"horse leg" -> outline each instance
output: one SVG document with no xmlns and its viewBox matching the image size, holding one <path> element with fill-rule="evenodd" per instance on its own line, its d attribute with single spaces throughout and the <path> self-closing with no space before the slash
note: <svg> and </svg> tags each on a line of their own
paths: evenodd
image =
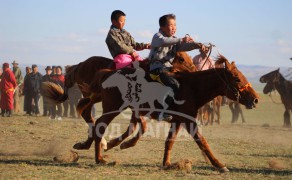
<svg viewBox="0 0 292 180">
<path fill-rule="evenodd" d="M 94 121 L 91 114 L 91 109 L 93 105 L 93 103 L 90 103 L 86 109 L 81 113 L 81 115 L 88 125 L 89 127 L 88 132 L 88 136 L 87 140 L 83 142 L 79 142 L 74 145 L 73 148 L 79 150 L 85 150 L 89 149 L 94 139 L 93 138 L 93 132 L 95 127 L 94 126 Z"/>
<path fill-rule="evenodd" d="M 137 126 L 138 122 L 137 118 L 135 118 L 135 114 L 133 113 L 132 112 L 132 117 L 129 125 L 126 131 L 127 132 L 125 132 L 120 136 L 111 140 L 108 142 L 106 151 L 107 151 L 113 148 L 113 147 L 117 146 L 128 137 L 134 132 Z"/>
<path fill-rule="evenodd" d="M 181 123 L 179 122 L 175 122 L 171 123 L 171 126 L 169 131 L 168 136 L 165 142 L 165 148 L 163 162 L 163 166 L 168 167 L 171 165 L 170 158 L 170 154 L 174 143 L 178 133 L 181 127 Z"/>
<path fill-rule="evenodd" d="M 221 101 L 217 106 L 217 112 L 216 112 L 218 120 L 218 124 L 220 124 L 220 117 L 221 119 L 220 115 L 221 117 L 220 111 L 221 105 Z"/>
<path fill-rule="evenodd" d="M 246 122 L 244 117 L 243 112 L 239 104 L 239 112 L 241 116 L 242 120 L 242 123 L 245 123 Z"/>
<path fill-rule="evenodd" d="M 235 123 L 236 119 L 235 121 L 235 107 L 234 109 L 233 104 L 235 103 L 231 102 L 229 103 L 229 107 L 231 111 L 232 115 L 232 119 L 231 123 Z"/>
<path fill-rule="evenodd" d="M 138 117 L 136 120 L 136 122 L 139 121 L 140 129 L 136 135 L 131 139 L 127 141 L 122 143 L 120 147 L 122 149 L 124 149 L 135 146 L 138 141 L 146 131 L 147 127 L 147 123 L 145 119 L 143 118 L 145 117 L 140 116 L 140 120 Z"/>
<path fill-rule="evenodd" d="M 288 110 L 285 110 L 284 115 L 284 127 L 291 127 L 290 116 L 290 114 Z"/>
<path fill-rule="evenodd" d="M 210 161 L 213 166 L 218 169 L 220 173 L 227 172 L 229 171 L 224 165 L 217 160 L 211 151 L 211 150 L 206 140 L 197 130 L 197 126 L 194 122 L 190 122 L 185 124 L 185 127 L 188 132 L 193 138 L 199 147 L 206 155 Z"/>
<path fill-rule="evenodd" d="M 97 164 L 105 164 L 106 162 L 107 161 L 103 159 L 101 152 L 102 150 L 101 141 L 106 130 L 106 129 L 110 123 L 119 113 L 113 113 L 111 114 L 103 115 L 98 119 L 97 119 L 95 123 L 95 127 L 93 131 L 94 133 L 93 135 L 95 143 L 95 160 Z"/>
</svg>

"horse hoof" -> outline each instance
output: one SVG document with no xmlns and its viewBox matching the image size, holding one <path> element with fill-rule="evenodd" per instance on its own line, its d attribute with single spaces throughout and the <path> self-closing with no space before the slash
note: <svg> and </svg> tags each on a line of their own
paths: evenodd
<svg viewBox="0 0 292 180">
<path fill-rule="evenodd" d="M 120 145 L 120 149 L 127 149 L 129 147 L 125 144 L 127 143 L 123 143 Z"/>
<path fill-rule="evenodd" d="M 90 147 L 91 146 L 86 143 L 76 143 L 73 147 L 74 149 L 79 150 L 88 150 Z"/>
<path fill-rule="evenodd" d="M 107 163 L 107 161 L 103 159 L 99 160 L 98 161 L 97 159 L 96 164 L 102 165 L 106 165 Z"/>
<path fill-rule="evenodd" d="M 229 172 L 229 169 L 225 167 L 223 167 L 219 169 L 219 171 L 220 173 L 224 173 Z"/>
</svg>

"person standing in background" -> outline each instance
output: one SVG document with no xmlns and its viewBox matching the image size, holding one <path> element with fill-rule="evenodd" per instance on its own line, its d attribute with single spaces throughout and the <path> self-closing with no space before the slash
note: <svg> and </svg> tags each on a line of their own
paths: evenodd
<svg viewBox="0 0 292 180">
<path fill-rule="evenodd" d="M 14 98 L 14 113 L 19 113 L 20 111 L 20 96 L 21 98 L 20 88 L 23 83 L 23 78 L 21 70 L 18 66 L 18 63 L 14 60 L 12 63 L 13 67 L 13 71 L 17 84 L 17 88 L 15 89 Z"/>
<path fill-rule="evenodd" d="M 70 117 L 73 118 L 77 118 L 76 113 L 77 115 L 76 111 L 76 108 L 79 101 L 82 97 L 82 94 L 77 84 L 74 84 L 74 86 L 68 89 L 68 94 L 70 110 Z"/>
<path fill-rule="evenodd" d="M 1 82 L 3 71 L 1 67 L 0 66 L 0 84 Z M 1 102 L 1 88 L 0 90 L 0 104 Z M 1 111 L 1 107 L 0 105 L 0 109 Z"/>
<path fill-rule="evenodd" d="M 1 113 L 2 117 L 6 117 L 4 116 L 10 117 L 14 108 L 13 101 L 13 96 L 16 86 L 17 88 L 17 83 L 14 75 L 12 71 L 10 70 L 9 65 L 8 63 L 4 63 L 3 66 L 3 73 L 2 78 L 0 83 L 1 97 Z"/>
<path fill-rule="evenodd" d="M 35 114 L 37 117 L 40 113 L 39 106 L 40 94 L 42 78 L 42 73 L 41 75 L 38 71 L 38 68 L 36 64 L 33 64 L 32 67 L 32 72 L 29 77 L 28 91 L 28 103 L 34 101 L 35 106 L 34 108 Z M 28 111 L 27 111 L 29 115 L 32 115 L 32 105 L 28 106 Z"/>
<path fill-rule="evenodd" d="M 62 68 L 61 66 L 57 66 L 56 69 L 56 74 L 52 75 L 51 78 L 51 82 L 55 83 L 59 85 L 63 88 L 64 88 L 65 77 L 64 76 L 62 73 Z M 62 120 L 62 104 L 52 104 L 51 114 L 50 119 Z"/>
<path fill-rule="evenodd" d="M 24 108 L 23 106 L 24 113 L 25 111 L 28 116 L 28 107 L 31 106 L 32 106 L 32 102 L 30 102 L 28 101 L 29 93 L 30 93 L 29 90 L 29 77 L 31 73 L 31 68 L 27 66 L 26 69 L 26 74 L 24 78 L 23 88 L 24 102 Z"/>
<path fill-rule="evenodd" d="M 51 112 L 50 114 L 51 109 L 51 105 L 46 97 L 43 96 L 43 116 L 50 116 Z M 52 70 L 51 66 L 47 66 L 45 69 L 46 73 L 42 78 L 42 82 L 50 82 L 51 80 L 51 76 Z"/>
</svg>

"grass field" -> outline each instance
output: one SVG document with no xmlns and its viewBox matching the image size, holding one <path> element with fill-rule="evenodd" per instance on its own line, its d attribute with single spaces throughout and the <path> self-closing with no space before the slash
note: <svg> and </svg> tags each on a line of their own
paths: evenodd
<svg viewBox="0 0 292 180">
<path fill-rule="evenodd" d="M 203 127 L 203 134 L 217 158 L 229 168 L 230 173 L 219 174 L 210 164 L 206 163 L 197 146 L 191 138 L 187 136 L 185 131 L 181 131 L 173 149 L 171 158 L 173 163 L 185 159 L 192 160 L 192 168 L 189 172 L 185 169 L 179 169 L 163 170 L 162 161 L 164 149 L 165 131 L 169 127 L 167 123 L 148 122 L 148 130 L 135 147 L 125 150 L 121 150 L 117 147 L 105 153 L 109 162 L 116 162 L 116 164 L 110 163 L 106 165 L 96 165 L 94 159 L 94 148 L 84 151 L 77 151 L 80 159 L 75 163 L 55 163 L 52 158 L 59 154 L 67 154 L 75 143 L 85 139 L 87 135 L 87 126 L 82 119 L 65 119 L 61 121 L 50 120 L 46 117 L 30 117 L 17 114 L 10 118 L 0 118 L 0 179 L 110 179 L 114 178 L 125 179 L 171 179 L 175 178 L 200 179 L 292 179 L 292 128 L 283 128 L 283 105 L 273 103 L 268 96 L 260 94 L 260 101 L 257 108 L 253 110 L 243 110 L 247 122 L 243 124 L 239 121 L 231 125 L 231 113 L 227 106 L 223 106 L 221 112 L 222 116 L 220 125 L 207 126 Z M 129 122 L 126 116 L 119 116 L 108 130 L 106 137 L 115 136 L 125 130 Z M 280 102 L 279 96 L 274 95 L 274 100 Z M 99 115 L 101 109 L 99 104 L 97 110 Z"/>
</svg>

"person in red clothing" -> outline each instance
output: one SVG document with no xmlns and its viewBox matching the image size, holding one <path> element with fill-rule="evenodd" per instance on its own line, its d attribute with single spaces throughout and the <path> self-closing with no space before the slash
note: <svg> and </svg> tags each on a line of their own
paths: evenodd
<svg viewBox="0 0 292 180">
<path fill-rule="evenodd" d="M 2 78 L 0 83 L 1 97 L 1 113 L 2 117 L 5 117 L 5 114 L 8 118 L 9 117 L 12 115 L 12 111 L 14 108 L 13 100 L 13 96 L 15 89 L 17 86 L 16 80 L 14 75 L 12 71 L 10 70 L 9 65 L 8 63 L 4 63 L 3 66 L 3 73 Z"/>
<path fill-rule="evenodd" d="M 57 66 L 56 69 L 56 74 L 52 75 L 51 78 L 51 82 L 55 83 L 59 85 L 63 88 L 64 88 L 65 77 L 64 76 L 62 73 L 62 68 L 61 66 Z M 51 114 L 50 119 L 62 120 L 62 104 L 54 104 L 56 105 L 52 105 Z"/>
</svg>

